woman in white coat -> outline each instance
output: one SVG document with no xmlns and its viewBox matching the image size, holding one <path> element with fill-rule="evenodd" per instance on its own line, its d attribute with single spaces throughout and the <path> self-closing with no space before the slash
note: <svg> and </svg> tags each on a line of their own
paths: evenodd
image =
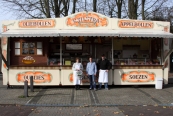
<svg viewBox="0 0 173 116">
<path fill-rule="evenodd" d="M 80 75 L 82 75 L 83 71 L 82 73 L 83 69 L 83 65 L 80 63 L 79 62 L 79 58 L 76 58 L 76 63 L 74 63 L 72 67 L 73 73 L 73 83 L 75 86 L 76 91 L 78 89 L 80 89 L 81 80 Z"/>
</svg>

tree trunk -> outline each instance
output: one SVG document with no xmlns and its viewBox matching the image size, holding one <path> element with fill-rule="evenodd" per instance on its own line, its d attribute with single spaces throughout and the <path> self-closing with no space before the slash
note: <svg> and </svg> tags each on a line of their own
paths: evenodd
<svg viewBox="0 0 173 116">
<path fill-rule="evenodd" d="M 118 9 L 118 18 L 121 18 L 121 14 L 122 4 L 123 0 L 117 0 L 119 1 L 116 0 L 116 2 Z"/>
<path fill-rule="evenodd" d="M 145 5 L 145 1 L 147 0 L 142 0 L 142 20 L 145 20 L 145 10 L 144 12 Z"/>
<path fill-rule="evenodd" d="M 96 12 L 97 12 L 97 0 L 93 0 L 93 11 Z"/>
<path fill-rule="evenodd" d="M 73 0 L 73 6 L 72 13 L 74 14 L 75 13 L 76 5 L 77 0 Z"/>
<path fill-rule="evenodd" d="M 137 12 L 138 4 L 138 0 L 128 0 L 128 6 L 129 18 L 132 19 L 137 19 Z"/>
<path fill-rule="evenodd" d="M 70 1 L 68 0 L 63 0 L 63 4 L 64 8 L 63 7 L 64 11 L 64 16 L 68 16 L 69 7 Z"/>
<path fill-rule="evenodd" d="M 130 19 L 132 19 L 132 7 L 130 7 L 134 4 L 132 4 L 132 0 L 128 0 L 128 14 Z"/>
<path fill-rule="evenodd" d="M 51 18 L 50 13 L 50 11 L 49 0 L 44 0 L 44 4 L 46 13 L 46 18 Z"/>
<path fill-rule="evenodd" d="M 62 0 L 54 0 L 55 12 L 55 17 L 60 17 L 60 15 L 62 11 L 60 8 L 61 4 L 62 4 Z"/>
<path fill-rule="evenodd" d="M 134 15 L 133 19 L 137 19 L 138 15 L 137 14 L 138 4 L 138 0 L 133 1 L 134 3 L 134 10 L 133 15 Z"/>
</svg>

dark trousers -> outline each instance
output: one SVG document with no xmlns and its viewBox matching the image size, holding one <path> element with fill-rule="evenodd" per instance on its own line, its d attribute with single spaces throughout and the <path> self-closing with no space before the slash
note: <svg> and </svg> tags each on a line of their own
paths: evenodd
<svg viewBox="0 0 173 116">
<path fill-rule="evenodd" d="M 104 83 L 105 89 L 108 88 L 108 83 Z M 101 89 L 102 85 L 102 83 L 99 83 L 99 89 Z"/>
<path fill-rule="evenodd" d="M 80 85 L 75 85 L 75 89 L 77 90 L 80 89 Z"/>
<path fill-rule="evenodd" d="M 91 90 L 92 88 L 96 88 L 95 77 L 94 75 L 89 75 L 90 85 Z"/>
</svg>

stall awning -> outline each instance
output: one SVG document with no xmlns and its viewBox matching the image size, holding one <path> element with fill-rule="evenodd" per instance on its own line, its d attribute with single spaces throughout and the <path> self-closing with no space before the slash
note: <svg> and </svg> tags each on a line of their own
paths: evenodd
<svg viewBox="0 0 173 116">
<path fill-rule="evenodd" d="M 89 30 L 88 29 L 86 30 L 59 30 L 59 32 L 60 36 L 64 36 L 62 37 L 68 36 L 66 37 L 71 36 L 118 36 L 118 35 L 115 31 L 111 30 L 91 30 L 93 29 Z"/>
<path fill-rule="evenodd" d="M 59 34 L 57 30 L 53 29 L 14 29 L 14 30 L 12 29 L 10 30 L 9 30 L 5 32 L 1 33 L 1 36 L 12 37 L 49 37 L 53 36 L 51 37 L 55 37 L 59 36 Z"/>
<path fill-rule="evenodd" d="M 116 32 L 118 33 L 120 37 L 152 37 L 167 38 L 173 38 L 173 34 L 171 33 L 166 32 L 162 31 L 150 30 L 117 30 Z"/>
<path fill-rule="evenodd" d="M 56 37 L 60 36 L 64 37 L 75 36 L 109 36 L 130 37 L 151 37 L 168 38 L 173 38 L 173 34 L 171 33 L 166 32 L 162 31 L 150 30 L 123 30 L 92 30 L 94 29 L 88 30 L 66 30 L 48 29 L 16 29 L 12 29 L 2 33 L 1 32 L 1 36 L 12 37 Z"/>
<path fill-rule="evenodd" d="M 118 35 L 115 31 L 109 30 L 56 30 L 52 29 L 54 30 L 48 29 L 34 29 L 36 30 L 32 29 L 17 29 L 15 30 L 9 30 L 5 32 L 2 33 L 2 36 L 13 37 L 39 37 L 56 36 L 68 37 L 71 36 L 118 36 Z"/>
</svg>

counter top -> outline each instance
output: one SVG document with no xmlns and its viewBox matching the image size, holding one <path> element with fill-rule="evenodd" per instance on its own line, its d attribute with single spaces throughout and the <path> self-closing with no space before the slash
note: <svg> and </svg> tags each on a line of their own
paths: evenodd
<svg viewBox="0 0 173 116">
<path fill-rule="evenodd" d="M 162 69 L 163 65 L 113 65 L 112 68 L 115 69 Z"/>
<path fill-rule="evenodd" d="M 66 69 L 72 69 L 72 66 L 70 65 L 58 66 L 60 65 L 12 65 L 11 64 L 10 69 L 61 69 L 59 68 Z M 162 69 L 163 65 L 112 65 L 112 68 L 115 69 Z M 85 70 L 85 67 L 84 68 Z"/>
</svg>

